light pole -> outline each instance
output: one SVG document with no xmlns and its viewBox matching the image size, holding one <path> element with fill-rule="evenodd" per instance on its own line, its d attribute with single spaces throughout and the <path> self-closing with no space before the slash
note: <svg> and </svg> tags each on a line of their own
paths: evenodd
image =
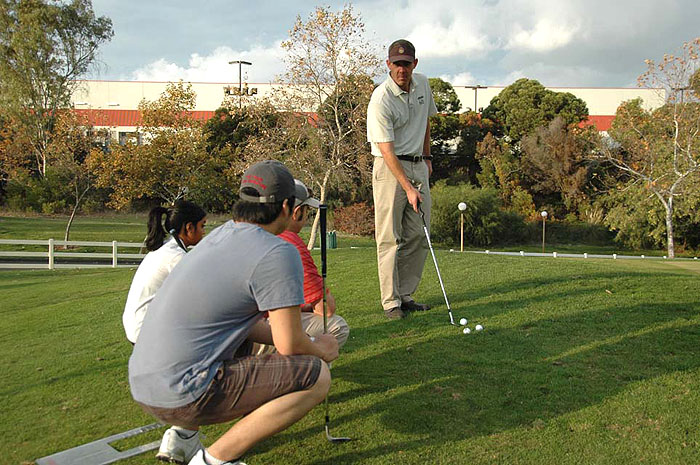
<svg viewBox="0 0 700 465">
<path fill-rule="evenodd" d="M 460 248 L 460 252 L 463 252 L 464 246 L 464 231 L 463 233 L 464 225 L 464 212 L 466 209 L 466 205 L 463 201 L 458 204 L 458 208 L 460 212 L 460 244 L 461 244 Z"/>
<path fill-rule="evenodd" d="M 477 101 L 477 94 L 479 89 L 486 89 L 487 87 L 488 86 L 483 86 L 476 84 L 478 85 L 470 86 L 464 86 L 467 88 L 473 89 L 474 91 L 474 107 L 473 109 L 476 114 L 478 112 Z"/>
<path fill-rule="evenodd" d="M 242 108 L 242 65 L 252 65 L 252 63 L 250 62 L 245 61 L 241 60 L 236 60 L 232 61 L 229 61 L 229 64 L 238 64 L 239 66 L 239 90 L 238 94 L 239 98 L 239 109 Z"/>
<path fill-rule="evenodd" d="M 690 86 L 687 86 L 683 87 L 678 87 L 672 88 L 673 91 L 680 92 L 680 96 L 681 96 L 680 100 L 680 104 L 683 105 L 684 103 L 684 93 L 687 89 L 688 90 L 692 88 Z"/>
<path fill-rule="evenodd" d="M 545 229 L 546 219 L 548 215 L 547 211 L 542 211 L 541 214 L 543 222 L 542 225 L 542 253 L 545 253 Z"/>
</svg>

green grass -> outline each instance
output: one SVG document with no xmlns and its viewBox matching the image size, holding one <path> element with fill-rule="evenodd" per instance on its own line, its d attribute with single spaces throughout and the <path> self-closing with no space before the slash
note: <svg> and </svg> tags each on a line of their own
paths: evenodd
<svg viewBox="0 0 700 465">
<path fill-rule="evenodd" d="M 405 464 L 625 464 L 632 463 L 679 464 L 700 462 L 700 264 L 693 262 L 658 262 L 525 258 L 436 252 L 455 316 L 485 325 L 485 332 L 466 336 L 450 325 L 433 265 L 428 261 L 417 297 L 435 308 L 400 321 L 386 321 L 380 309 L 373 248 L 329 250 L 328 283 L 337 297 L 338 309 L 352 327 L 351 337 L 333 367 L 334 382 L 330 396 L 332 433 L 357 439 L 341 446 L 328 443 L 323 436 L 323 407 L 318 407 L 293 427 L 254 447 L 245 458 L 248 464 L 325 464 L 330 463 Z M 133 269 L 94 271 L 0 271 L 0 347 L 3 375 L 0 379 L 0 421 L 4 447 L 2 463 L 18 464 L 152 422 L 130 399 L 126 367 L 131 348 L 122 334 L 121 315 Z M 226 425 L 203 427 L 207 445 L 222 433 Z M 120 464 L 157 464 L 150 453 Z"/>
</svg>

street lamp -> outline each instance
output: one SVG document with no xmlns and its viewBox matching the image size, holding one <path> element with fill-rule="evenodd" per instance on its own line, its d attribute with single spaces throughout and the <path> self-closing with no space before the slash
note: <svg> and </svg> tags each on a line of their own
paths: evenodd
<svg viewBox="0 0 700 465">
<path fill-rule="evenodd" d="M 681 105 L 685 104 L 684 103 L 684 94 L 686 90 L 690 90 L 691 88 L 690 86 L 687 86 L 683 87 L 675 87 L 671 89 L 676 92 L 680 92 L 681 99 L 680 100 Z"/>
<path fill-rule="evenodd" d="M 242 93 L 243 95 L 242 88 L 242 65 L 252 65 L 252 63 L 250 62 L 245 61 L 241 60 L 235 60 L 233 61 L 229 61 L 229 64 L 238 64 L 239 66 L 239 90 L 238 94 L 239 98 L 239 109 L 242 108 Z"/>
<path fill-rule="evenodd" d="M 458 208 L 460 212 L 460 235 L 461 239 L 460 242 L 461 244 L 460 251 L 463 252 L 464 246 L 464 210 L 465 212 L 467 205 L 463 202 L 458 203 Z"/>
<path fill-rule="evenodd" d="M 474 91 L 474 107 L 473 109 L 475 113 L 478 112 L 477 101 L 477 94 L 479 89 L 485 89 L 489 87 L 484 86 L 476 84 L 478 85 L 470 86 L 464 86 L 467 88 L 473 89 Z"/>
<path fill-rule="evenodd" d="M 545 229 L 546 219 L 548 215 L 547 211 L 542 211 L 541 214 L 543 222 L 542 225 L 542 253 L 545 253 Z"/>
</svg>

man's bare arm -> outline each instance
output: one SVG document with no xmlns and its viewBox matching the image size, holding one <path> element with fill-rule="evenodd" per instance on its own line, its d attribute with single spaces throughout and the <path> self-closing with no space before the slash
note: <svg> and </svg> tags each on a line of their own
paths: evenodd
<svg viewBox="0 0 700 465">
<path fill-rule="evenodd" d="M 431 133 L 430 120 L 428 120 L 425 133 L 422 153 L 424 157 L 431 157 L 431 150 L 430 152 L 431 144 Z M 433 171 L 432 167 L 432 163 L 431 159 L 424 159 L 425 162 L 428 168 L 429 176 L 431 176 Z"/>
<path fill-rule="evenodd" d="M 273 341 L 278 353 L 285 355 L 300 355 L 304 354 L 317 356 L 327 362 L 335 360 L 338 356 L 338 344 L 336 338 L 329 334 L 326 334 L 316 337 L 314 342 L 303 331 L 301 324 L 300 308 L 296 306 L 273 310 L 269 311 L 269 319 Z"/>
</svg>

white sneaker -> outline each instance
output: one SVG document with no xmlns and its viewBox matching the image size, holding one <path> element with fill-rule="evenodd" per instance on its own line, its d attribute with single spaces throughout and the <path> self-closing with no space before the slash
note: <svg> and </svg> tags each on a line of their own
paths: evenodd
<svg viewBox="0 0 700 465">
<path fill-rule="evenodd" d="M 202 449 L 196 453 L 193 458 L 189 461 L 188 465 L 209 465 L 205 460 L 204 455 L 204 449 Z M 246 465 L 244 462 L 240 461 L 231 462 L 229 461 L 223 465 Z"/>
<path fill-rule="evenodd" d="M 203 449 L 198 432 L 188 439 L 184 439 L 180 437 L 176 430 L 171 427 L 164 434 L 156 458 L 162 461 L 183 465 L 188 463 L 195 455 L 198 451 Z"/>
</svg>

